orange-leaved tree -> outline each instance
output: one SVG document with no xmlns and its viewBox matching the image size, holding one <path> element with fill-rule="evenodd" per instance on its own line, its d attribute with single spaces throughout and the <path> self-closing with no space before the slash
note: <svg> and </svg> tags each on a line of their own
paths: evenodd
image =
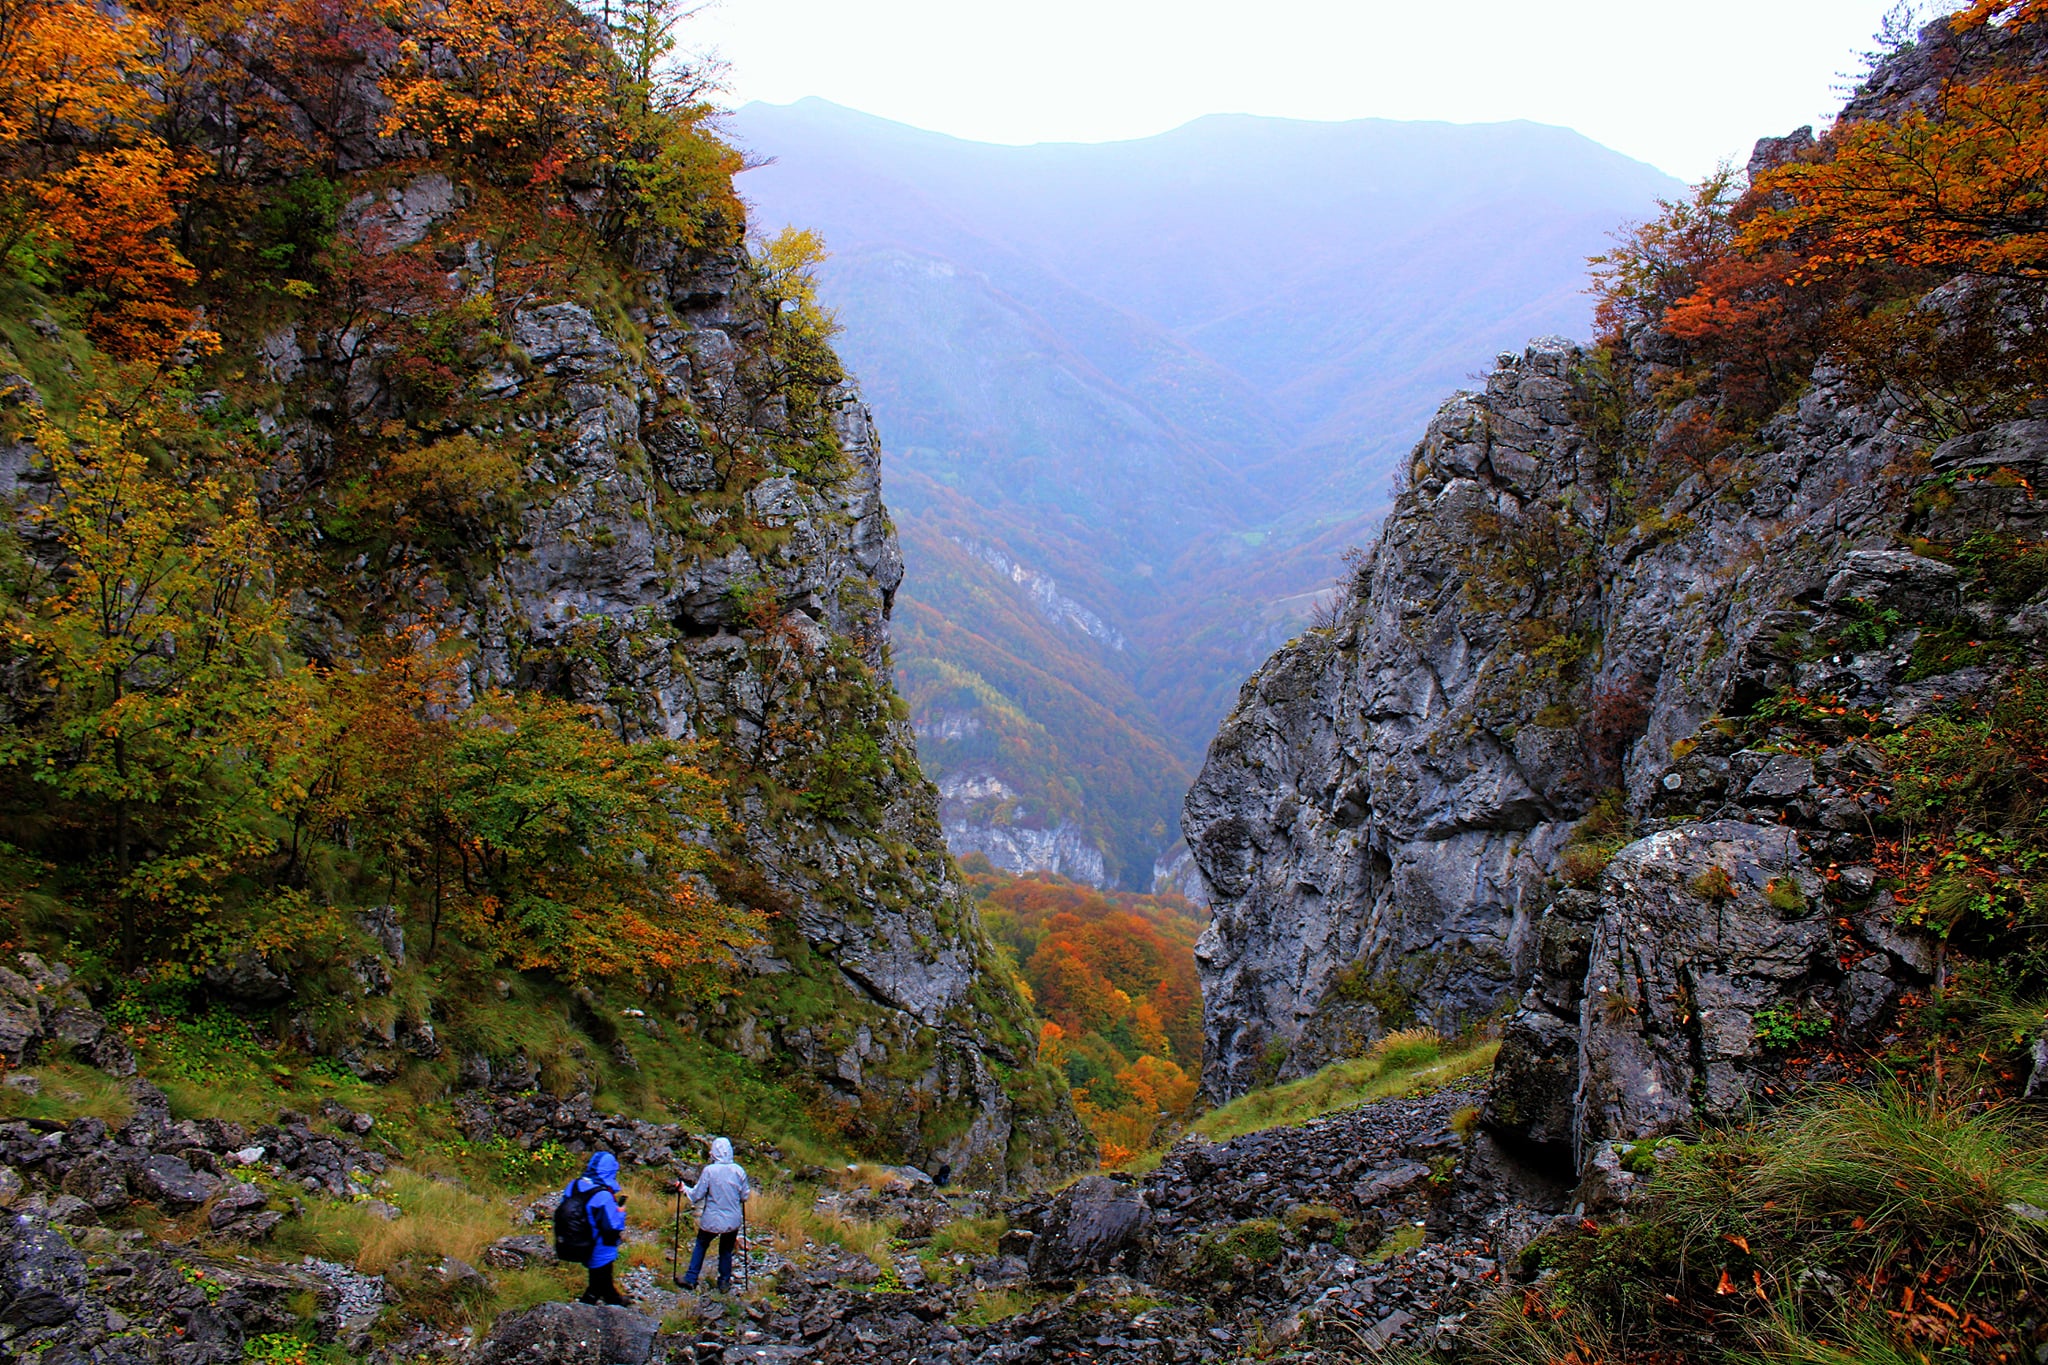
<svg viewBox="0 0 2048 1365">
<path fill-rule="evenodd" d="M 603 32 L 565 0 L 414 0 L 400 11 L 400 61 L 383 83 L 393 105 L 384 125 L 385 136 L 413 135 L 493 180 L 553 186 L 574 161 L 599 162 L 610 152 L 607 135 L 616 113 L 618 67 Z"/>
<path fill-rule="evenodd" d="M 2048 0 L 1973 0 L 1967 7 L 1952 17 L 1950 23 L 1959 31 L 1966 31 L 1994 23 L 2025 24 L 2048 18 Z"/>
<path fill-rule="evenodd" d="M 1877 264 L 2002 279 L 2034 280 L 2048 277 L 2048 78 L 1997 73 L 1945 88 L 1935 111 L 1913 109 L 1894 119 L 1854 121 L 1832 131 L 1822 146 L 1826 155 L 1781 166 L 1758 178 L 1758 192 L 1790 200 L 1753 217 L 1743 228 L 1739 245 L 1754 254 L 1793 246 L 1799 259 L 1790 276 L 1800 282 Z"/>
<path fill-rule="evenodd" d="M 0 264 L 31 284 L 64 283 L 83 305 L 94 338 L 118 356 L 161 360 L 187 342 L 193 315 L 178 299 L 196 274 L 169 238 L 180 197 L 188 191 L 198 170 L 165 143 L 150 123 L 159 110 L 148 89 L 156 71 L 150 27 L 141 19 L 78 0 L 0 0 Z"/>
</svg>

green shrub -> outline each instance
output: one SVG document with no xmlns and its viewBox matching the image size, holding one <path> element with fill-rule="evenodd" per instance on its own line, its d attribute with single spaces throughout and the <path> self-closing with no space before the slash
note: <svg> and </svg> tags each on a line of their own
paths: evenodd
<svg viewBox="0 0 2048 1365">
<path fill-rule="evenodd" d="M 1560 855 L 1559 875 L 1566 884 L 1576 889 L 1589 890 L 1597 887 L 1606 868 L 1623 845 L 1616 840 L 1602 840 L 1596 842 L 1567 845 Z"/>
<path fill-rule="evenodd" d="M 1853 652 L 1884 646 L 1901 624 L 1901 615 L 1896 608 L 1880 608 L 1862 598 L 1847 598 L 1838 608 L 1850 619 L 1838 638 L 1842 647 Z"/>
<path fill-rule="evenodd" d="M 1795 1007 L 1770 1006 L 1758 1011 L 1753 1018 L 1754 1037 L 1767 1050 L 1788 1049 L 1808 1040 L 1826 1035 L 1833 1029 L 1832 1021 L 1824 1016 L 1810 1015 Z"/>
<path fill-rule="evenodd" d="M 1733 879 L 1726 869 L 1718 865 L 1710 865 L 1690 880 L 1689 886 L 1693 893 L 1703 899 L 1717 901 L 1731 899 L 1736 894 Z"/>
<path fill-rule="evenodd" d="M 1807 897 L 1795 879 L 1787 877 L 1777 877 L 1769 880 L 1764 888 L 1763 896 L 1767 904 L 1782 913 L 1791 914 L 1803 913 L 1808 907 Z"/>
</svg>

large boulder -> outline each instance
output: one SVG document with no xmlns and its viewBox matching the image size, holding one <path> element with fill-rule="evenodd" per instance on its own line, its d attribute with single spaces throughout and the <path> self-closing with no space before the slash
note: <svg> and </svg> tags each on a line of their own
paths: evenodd
<svg viewBox="0 0 2048 1365">
<path fill-rule="evenodd" d="M 17 1327 L 47 1327 L 63 1324 L 77 1317 L 86 1302 L 87 1270 L 83 1256 L 59 1233 L 29 1217 L 17 1216 L 0 1221 L 0 1322 Z"/>
<path fill-rule="evenodd" d="M 625 1308 L 575 1303 L 547 1303 L 500 1316 L 475 1350 L 471 1365 L 600 1365 L 645 1365 L 651 1357 L 658 1324 L 654 1318 Z"/>
<path fill-rule="evenodd" d="M 232 957 L 215 962 L 206 968 L 202 980 L 210 990 L 234 1000 L 253 1005 L 276 1004 L 292 997 L 293 985 L 288 975 L 255 950 L 246 950 Z"/>
<path fill-rule="evenodd" d="M 1143 1190 L 1104 1176 L 1087 1177 L 1062 1192 L 1046 1215 L 1038 1235 L 1032 1242 L 1029 1263 L 1031 1277 L 1043 1281 L 1069 1280 L 1085 1273 L 1106 1271 L 1118 1257 L 1137 1242 L 1150 1220 L 1150 1210 Z"/>
<path fill-rule="evenodd" d="M 117 1077 L 133 1077 L 138 1069 L 133 1052 L 121 1036 L 96 1010 L 75 1005 L 67 1005 L 48 1015 L 44 1030 L 47 1040 L 64 1044 L 75 1057 Z"/>
<path fill-rule="evenodd" d="M 65 1175 L 61 1183 L 62 1192 L 79 1197 L 101 1214 L 125 1207 L 131 1200 L 126 1177 L 120 1166 L 105 1152 L 95 1151 L 78 1160 Z"/>
<path fill-rule="evenodd" d="M 1751 1098 L 1762 1053 L 1756 1019 L 1764 1009 L 1795 1009 L 1826 968 L 1830 938 L 1820 879 L 1790 829 L 1715 820 L 1654 833 L 1622 849 L 1606 870 L 1582 1003 L 1576 1133 L 1582 1157 L 1602 1139 L 1632 1139 L 1740 1116 Z"/>
</svg>

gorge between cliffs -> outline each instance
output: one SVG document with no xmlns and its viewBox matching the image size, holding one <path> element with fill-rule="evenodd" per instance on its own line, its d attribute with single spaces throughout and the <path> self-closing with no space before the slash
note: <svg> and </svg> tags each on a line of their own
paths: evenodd
<svg viewBox="0 0 2048 1365">
<path fill-rule="evenodd" d="M 901 539 L 883 434 L 838 348 L 818 235 L 764 230 L 707 79 L 673 57 L 685 7 L 558 0 L 0 1 L 0 1358 L 50 1365 L 1425 1361 L 1476 1365 L 2028 1365 L 2048 1358 L 2048 3 L 1996 0 L 1955 7 L 1875 53 L 1834 125 L 1759 142 L 1591 263 L 1594 330 L 1503 349 L 1401 460 L 1385 514 L 1331 591 L 1300 593 L 1298 560 L 1366 516 L 1362 506 L 1269 546 L 1279 567 L 1246 570 L 1218 603 L 1287 586 L 1236 637 L 1195 629 L 1156 660 L 1196 660 L 1175 726 L 1206 704 L 1220 659 L 1293 633 L 1239 688 L 1179 808 L 1183 855 L 1156 809 L 1178 767 L 1094 564 L 1050 565 L 974 537 L 975 516 L 1039 547 L 1087 544 L 1097 524 L 975 505 L 920 461 L 919 516 Z M 1152 370 L 1115 375 L 1107 352 L 1030 371 L 1044 412 L 1110 411 L 1163 468 L 1223 458 L 1161 403 L 1224 374 L 1152 323 L 1125 320 Z M 967 231 L 922 264 L 920 306 L 1006 310 L 973 357 L 990 375 L 1039 343 L 1017 282 L 1055 278 Z M 722 1138 L 748 1168 L 736 1281 L 689 1283 L 685 1194 Z M 611 1259 L 564 1252 L 555 1214 L 587 1171 L 626 1221 Z M 914 615 L 915 659 L 896 657 L 906 546 L 922 546 L 947 582 Z M 1233 524 L 1174 551 L 1255 556 L 1267 532 Z M 1045 286 L 1050 315 L 1102 317 L 1081 288 Z M 1200 501 L 1120 467 L 1165 517 Z"/>
</svg>

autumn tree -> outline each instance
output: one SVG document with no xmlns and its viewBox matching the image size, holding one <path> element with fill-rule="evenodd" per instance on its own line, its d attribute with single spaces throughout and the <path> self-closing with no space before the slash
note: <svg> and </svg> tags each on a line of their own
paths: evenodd
<svg viewBox="0 0 2048 1365">
<path fill-rule="evenodd" d="M 147 90 L 154 70 L 147 24 L 78 0 L 0 0 L 0 257 L 17 277 L 39 284 L 64 281 L 83 304 L 94 337 L 117 355 L 162 359 L 186 342 L 192 314 L 178 300 L 197 275 L 168 239 L 179 197 L 189 190 L 198 170 L 180 159 L 151 126 L 156 107 Z"/>
<path fill-rule="evenodd" d="M 226 884 L 259 861 L 273 845 L 275 810 L 292 778 L 280 736 L 299 722 L 310 703 L 308 680 L 284 647 L 285 609 L 275 584 L 275 541 L 247 486 L 230 467 L 162 458 L 166 443 L 192 436 L 193 418 L 154 396 L 130 412 L 96 400 L 65 426 L 44 416 L 33 433 L 50 477 L 50 498 L 31 513 L 39 551 L 17 557 L 7 596 L 13 665 L 34 677 L 32 710 L 0 735 L 0 754 L 18 804 L 41 792 L 86 839 L 118 917 L 123 956 L 189 949 L 222 906 Z"/>
<path fill-rule="evenodd" d="M 1753 257 L 1789 246 L 1796 250 L 1794 281 L 1815 280 L 1878 264 L 2008 280 L 2038 280 L 2048 275 L 2048 78 L 1996 74 L 1944 89 L 1936 111 L 1913 109 L 1894 119 L 1857 121 L 1835 129 L 1827 138 L 1822 156 L 1781 166 L 1760 177 L 1757 190 L 1790 201 L 1754 216 L 1740 234 L 1739 245 Z"/>
<path fill-rule="evenodd" d="M 297 830 L 346 838 L 368 857 L 367 874 L 414 898 L 432 956 L 448 934 L 506 967 L 548 970 L 568 979 L 626 979 L 644 987 L 714 993 L 731 961 L 759 938 L 760 917 L 718 904 L 701 875 L 715 863 L 710 846 L 728 824 L 719 787 L 694 744 L 622 740 L 586 708 L 540 696 L 491 693 L 465 706 L 459 661 L 435 650 L 430 636 L 413 631 L 373 665 L 331 678 L 318 761 L 297 816 Z"/>
<path fill-rule="evenodd" d="M 416 0 L 400 12 L 399 65 L 383 85 L 393 104 L 383 129 L 386 136 L 414 135 L 488 179 L 551 188 L 574 160 L 596 160 L 607 151 L 599 137 L 611 120 L 615 92 L 612 57 L 603 32 L 563 0 Z"/>
</svg>

